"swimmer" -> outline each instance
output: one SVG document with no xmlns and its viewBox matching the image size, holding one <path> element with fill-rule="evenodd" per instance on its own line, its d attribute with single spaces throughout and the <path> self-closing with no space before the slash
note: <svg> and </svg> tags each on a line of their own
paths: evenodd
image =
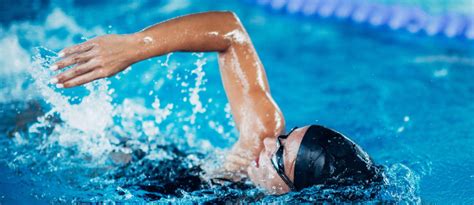
<svg viewBox="0 0 474 205">
<path fill-rule="evenodd" d="M 273 194 L 282 194 L 292 191 L 297 191 L 316 185 L 368 185 L 382 180 L 379 168 L 361 148 L 342 134 L 331 129 L 318 125 L 309 125 L 293 129 L 285 135 L 285 117 L 272 97 L 264 68 L 246 30 L 233 12 L 206 12 L 179 17 L 154 25 L 136 33 L 123 35 L 109 35 L 101 36 L 80 44 L 63 49 L 59 54 L 62 59 L 51 66 L 51 70 L 58 70 L 73 66 L 50 80 L 59 88 L 68 88 L 82 85 L 98 79 L 112 76 L 133 64 L 152 57 L 165 55 L 171 52 L 217 52 L 221 77 L 239 135 L 238 140 L 228 152 L 222 166 L 225 171 L 246 176 L 256 185 Z"/>
</svg>

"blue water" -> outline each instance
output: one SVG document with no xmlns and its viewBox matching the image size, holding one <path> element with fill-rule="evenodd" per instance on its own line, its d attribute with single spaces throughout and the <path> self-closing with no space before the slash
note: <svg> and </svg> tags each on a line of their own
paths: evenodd
<svg viewBox="0 0 474 205">
<path fill-rule="evenodd" d="M 156 190 L 171 178 L 168 174 L 201 166 L 211 169 L 217 165 L 223 150 L 231 146 L 237 136 L 219 76 L 216 53 L 177 53 L 140 62 L 117 76 L 82 87 L 64 91 L 48 85 L 47 81 L 53 74 L 46 69 L 56 58 L 56 52 L 65 47 L 106 33 L 130 33 L 166 19 L 194 12 L 214 10 L 231 10 L 237 13 L 249 33 L 265 67 L 273 96 L 285 115 L 288 128 L 310 124 L 320 124 L 339 130 L 361 145 L 377 163 L 385 167 L 387 181 L 374 198 L 361 201 L 421 203 L 474 203 L 474 132 L 472 128 L 474 124 L 474 49 L 473 42 L 396 32 L 345 22 L 286 15 L 269 11 L 241 1 L 213 1 L 180 0 L 164 1 L 34 1 L 36 6 L 26 8 L 27 18 L 8 17 L 2 20 L 0 30 L 0 153 L 0 204 L 10 204 L 100 202 L 214 202 L 219 199 L 255 202 L 343 201 L 338 191 L 312 189 L 280 196 L 266 196 L 252 185 L 208 187 L 168 194 Z M 463 8 L 458 12 L 466 12 L 466 8 L 443 1 L 435 10 Z M 135 157 L 128 164 L 113 159 L 122 152 Z M 164 147 L 176 147 L 186 153 L 181 156 L 172 154 Z M 189 101 L 192 96 L 199 97 L 198 103 Z M 155 186 L 155 190 L 143 188 L 145 184 Z M 436 4 L 431 1 L 416 1 L 421 4 Z M 370 192 L 351 188 L 363 195 Z"/>
</svg>

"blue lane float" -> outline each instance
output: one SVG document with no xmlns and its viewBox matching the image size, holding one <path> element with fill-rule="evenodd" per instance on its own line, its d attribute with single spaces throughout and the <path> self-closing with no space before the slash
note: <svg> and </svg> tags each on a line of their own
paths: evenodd
<svg viewBox="0 0 474 205">
<path fill-rule="evenodd" d="M 470 16 L 451 13 L 443 15 L 431 15 L 419 8 L 413 7 L 407 7 L 396 5 L 388 5 L 369 3 L 365 1 L 345 0 L 245 0 L 268 8 L 274 11 L 283 12 L 290 14 L 299 14 L 309 17 L 316 16 L 322 18 L 333 18 L 350 21 L 361 24 L 368 24 L 374 27 L 385 27 L 392 30 L 404 30 L 411 33 L 423 33 L 429 36 L 444 36 L 448 38 L 459 38 L 463 39 L 474 40 L 474 16 Z"/>
</svg>

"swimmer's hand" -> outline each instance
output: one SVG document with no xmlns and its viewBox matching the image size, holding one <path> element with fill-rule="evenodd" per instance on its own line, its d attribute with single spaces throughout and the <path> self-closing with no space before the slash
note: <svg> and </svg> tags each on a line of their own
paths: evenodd
<svg viewBox="0 0 474 205">
<path fill-rule="evenodd" d="M 65 88 L 77 86 L 102 78 L 109 77 L 119 72 L 124 70 L 132 64 L 136 62 L 135 58 L 137 50 L 135 40 L 129 35 L 107 35 L 95 38 L 83 43 L 63 49 L 59 54 L 62 59 L 50 67 L 51 70 L 59 70 L 74 65 L 73 67 L 63 72 L 51 79 L 51 83 L 55 83 L 60 88 L 65 87 Z"/>
</svg>

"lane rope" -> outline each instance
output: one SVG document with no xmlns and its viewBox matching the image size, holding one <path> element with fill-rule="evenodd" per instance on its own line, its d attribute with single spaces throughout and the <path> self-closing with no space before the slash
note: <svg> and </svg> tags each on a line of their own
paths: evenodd
<svg viewBox="0 0 474 205">
<path fill-rule="evenodd" d="M 444 36 L 448 38 L 457 38 L 470 40 L 474 40 L 474 16 L 465 15 L 454 13 L 447 13 L 440 15 L 431 15 L 419 8 L 396 5 L 389 5 L 370 3 L 360 0 L 265 0 L 244 0 L 264 7 L 273 11 L 308 17 L 330 18 L 344 20 L 362 24 L 367 24 L 376 27 L 387 28 L 391 30 L 406 31 L 410 33 L 421 33 L 430 36 Z"/>
</svg>

